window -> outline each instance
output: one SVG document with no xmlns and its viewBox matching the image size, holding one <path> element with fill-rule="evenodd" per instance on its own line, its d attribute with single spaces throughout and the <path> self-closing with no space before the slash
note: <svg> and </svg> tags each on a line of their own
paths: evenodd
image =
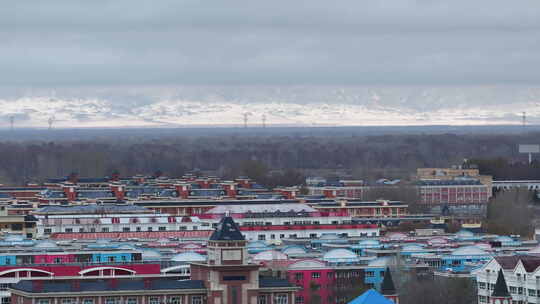
<svg viewBox="0 0 540 304">
<path fill-rule="evenodd" d="M 148 226 L 147 231 L 151 232 L 153 230 L 152 227 L 149 227 Z"/>
<path fill-rule="evenodd" d="M 38 299 L 37 304 L 49 304 L 50 302 L 50 300 L 48 299 Z"/>
<path fill-rule="evenodd" d="M 259 298 L 258 299 L 257 304 L 269 304 L 268 300 L 268 296 L 266 295 L 261 295 L 257 297 Z"/>
<path fill-rule="evenodd" d="M 139 227 L 136 227 L 136 231 L 139 232 L 141 231 L 141 227 L 137 226 Z"/>
<path fill-rule="evenodd" d="M 181 304 L 181 298 L 179 297 L 173 297 L 169 298 L 169 304 Z"/>
<path fill-rule="evenodd" d="M 281 239 L 285 238 L 285 234 L 280 234 L 280 239 Z"/>
<path fill-rule="evenodd" d="M 118 297 L 107 297 L 109 298 L 105 298 L 105 304 L 119 304 L 120 302 Z"/>
<path fill-rule="evenodd" d="M 518 287 L 518 294 L 522 295 L 523 293 L 523 288 L 522 287 Z"/>
<path fill-rule="evenodd" d="M 83 233 L 84 232 L 84 228 L 79 228 L 78 232 L 79 230 L 79 233 Z"/>
<path fill-rule="evenodd" d="M 8 289 L 10 286 L 10 284 L 8 283 L 1 283 L 0 286 L 0 290 L 4 291 Z"/>
<path fill-rule="evenodd" d="M 273 241 L 275 238 L 275 234 L 271 234 L 270 237 Z"/>
<path fill-rule="evenodd" d="M 50 228 L 45 228 L 44 230 L 44 234 L 48 235 L 52 233 L 52 229 Z"/>
<path fill-rule="evenodd" d="M 159 304 L 160 302 L 160 301 L 159 297 L 150 297 L 149 302 L 149 304 Z"/>
<path fill-rule="evenodd" d="M 223 281 L 244 281 L 246 280 L 246 276 L 223 276 Z"/>
<path fill-rule="evenodd" d="M 83 299 L 82 304 L 94 304 L 94 300 L 90 298 L 91 299 Z"/>
<path fill-rule="evenodd" d="M 198 230 L 199 228 L 199 226 L 194 226 L 190 228 L 192 229 L 190 230 Z"/>
<path fill-rule="evenodd" d="M 317 234 L 315 233 L 313 233 L 308 236 L 312 239 L 313 239 L 317 238 Z"/>
<path fill-rule="evenodd" d="M 313 279 L 317 279 L 320 278 L 320 273 L 318 272 L 313 272 L 311 276 Z"/>
<path fill-rule="evenodd" d="M 203 304 L 202 297 L 203 296 L 192 296 L 191 300 L 191 304 Z"/>
<path fill-rule="evenodd" d="M 299 281 L 303 280 L 303 273 L 295 273 L 295 280 Z"/>
<path fill-rule="evenodd" d="M 485 296 L 480 295 L 479 298 L 479 303 L 487 303 L 487 297 Z"/>
<path fill-rule="evenodd" d="M 274 303 L 277 304 L 288 304 L 288 295 L 286 294 L 278 294 L 275 296 L 275 300 Z"/>
<path fill-rule="evenodd" d="M 109 256 L 108 258 L 108 262 L 115 262 L 115 257 L 113 256 Z"/>
<path fill-rule="evenodd" d="M 528 289 L 528 295 L 531 296 L 535 297 L 536 295 L 536 290 L 534 289 Z"/>
<path fill-rule="evenodd" d="M 296 296 L 295 299 L 295 304 L 303 304 L 304 302 L 304 298 L 301 296 Z"/>
<path fill-rule="evenodd" d="M 137 304 L 137 298 L 131 297 L 129 298 L 127 298 L 126 303 L 127 304 Z"/>
<path fill-rule="evenodd" d="M 11 298 L 9 297 L 3 297 L 1 301 L 1 304 L 10 304 L 11 302 Z"/>
<path fill-rule="evenodd" d="M 372 271 L 367 271 L 365 274 L 366 277 L 374 277 L 374 272 Z"/>
<path fill-rule="evenodd" d="M 96 228 L 92 227 L 91 229 L 90 227 L 90 232 L 95 233 L 96 232 Z"/>
<path fill-rule="evenodd" d="M 58 264 L 62 263 L 62 259 L 59 257 L 55 257 L 57 258 L 54 258 L 53 262 L 56 264 Z"/>
<path fill-rule="evenodd" d="M 75 303 L 75 299 L 73 298 L 62 298 L 61 300 L 61 304 L 73 304 Z"/>
<path fill-rule="evenodd" d="M 109 228 L 107 227 L 103 227 L 102 230 L 102 232 L 109 232 Z"/>
<path fill-rule="evenodd" d="M 73 232 L 73 228 L 65 228 L 65 232 L 68 233 L 72 233 Z"/>
<path fill-rule="evenodd" d="M 131 228 L 130 230 L 130 227 L 123 227 L 123 232 L 130 232 Z"/>
<path fill-rule="evenodd" d="M 510 286 L 509 289 L 510 289 L 510 293 L 515 294 L 517 293 L 517 288 L 514 286 Z"/>
<path fill-rule="evenodd" d="M 334 273 L 333 272 L 329 272 L 328 271 L 327 276 L 329 279 L 334 277 Z"/>
<path fill-rule="evenodd" d="M 265 235 L 258 235 L 258 240 L 265 240 Z"/>
<path fill-rule="evenodd" d="M 481 289 L 485 289 L 486 287 L 486 283 L 484 282 L 478 282 L 478 288 Z"/>
<path fill-rule="evenodd" d="M 162 226 L 161 226 L 157 229 L 160 231 L 166 231 L 167 230 L 166 227 Z"/>
</svg>

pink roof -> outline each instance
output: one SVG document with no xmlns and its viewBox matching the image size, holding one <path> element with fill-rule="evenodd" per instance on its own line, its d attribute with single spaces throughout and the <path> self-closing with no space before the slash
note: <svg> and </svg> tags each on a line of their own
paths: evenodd
<svg viewBox="0 0 540 304">
<path fill-rule="evenodd" d="M 141 232 L 108 232 L 86 233 L 55 233 L 51 235 L 51 239 L 70 239 L 68 240 L 77 239 L 127 239 L 131 238 L 148 239 L 171 238 L 208 238 L 212 232 L 212 230 L 198 230 L 194 231 L 163 231 Z"/>
</svg>

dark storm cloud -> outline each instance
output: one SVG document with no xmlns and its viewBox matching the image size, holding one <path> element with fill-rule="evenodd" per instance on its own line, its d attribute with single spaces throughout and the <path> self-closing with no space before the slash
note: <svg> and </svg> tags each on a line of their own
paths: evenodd
<svg viewBox="0 0 540 304">
<path fill-rule="evenodd" d="M 0 6 L 0 82 L 7 85 L 37 85 L 202 84 L 448 84 L 517 83 L 537 84 L 540 78 L 540 3 L 536 0 L 512 1 L 495 0 L 455 1 L 406 0 L 384 1 L 318 1 L 141 1 L 81 1 L 1 1 Z"/>
</svg>

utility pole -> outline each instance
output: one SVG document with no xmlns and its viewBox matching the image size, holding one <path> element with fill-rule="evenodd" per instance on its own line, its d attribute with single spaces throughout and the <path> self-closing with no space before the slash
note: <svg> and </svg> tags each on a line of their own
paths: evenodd
<svg viewBox="0 0 540 304">
<path fill-rule="evenodd" d="M 249 112 L 248 114 L 247 112 L 243 114 L 244 124 L 244 128 L 248 129 L 247 128 L 248 118 Z"/>
<path fill-rule="evenodd" d="M 265 128 L 266 128 L 266 116 L 267 115 L 263 114 L 262 119 L 262 127 Z"/>
</svg>

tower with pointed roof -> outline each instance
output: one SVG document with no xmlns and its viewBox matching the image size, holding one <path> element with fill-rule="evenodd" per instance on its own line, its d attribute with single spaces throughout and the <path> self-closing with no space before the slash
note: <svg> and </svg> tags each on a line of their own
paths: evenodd
<svg viewBox="0 0 540 304">
<path fill-rule="evenodd" d="M 228 304 L 273 303 L 270 301 L 286 298 L 288 303 L 293 303 L 294 293 L 298 288 L 289 284 L 286 280 L 266 279 L 259 279 L 259 265 L 248 263 L 248 255 L 245 238 L 231 216 L 224 216 L 210 237 L 207 245 L 208 263 L 191 263 L 191 278 L 195 280 L 205 280 L 208 292 L 206 304 Z"/>
<path fill-rule="evenodd" d="M 494 289 L 490 299 L 490 303 L 493 304 L 511 304 L 512 302 L 512 297 L 508 290 L 508 289 L 504 276 L 502 269 L 500 269 L 498 273 L 498 275 Z"/>
<path fill-rule="evenodd" d="M 207 245 L 208 247 L 208 263 L 211 265 L 240 265 L 247 264 L 247 257 L 248 255 L 246 245 L 246 241 L 238 226 L 230 216 L 224 216 L 210 237 Z"/>
<path fill-rule="evenodd" d="M 399 304 L 399 297 L 394 284 L 391 274 L 390 270 L 387 266 L 383 279 L 383 281 L 381 285 L 381 292 L 383 296 L 397 304 Z"/>
</svg>

